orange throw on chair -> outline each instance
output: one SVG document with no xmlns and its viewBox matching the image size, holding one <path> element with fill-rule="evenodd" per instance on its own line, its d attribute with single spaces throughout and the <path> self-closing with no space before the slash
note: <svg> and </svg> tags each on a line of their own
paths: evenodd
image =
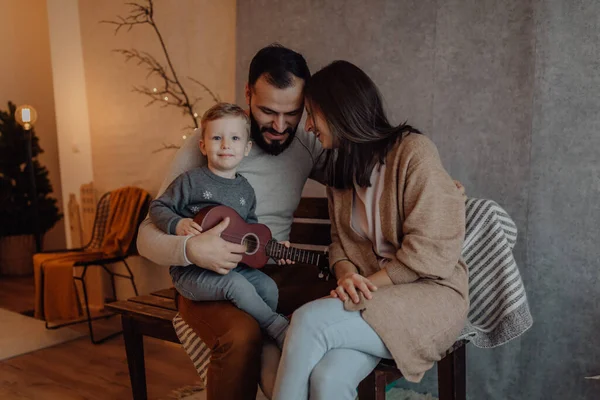
<svg viewBox="0 0 600 400">
<path fill-rule="evenodd" d="M 75 251 L 60 253 L 38 253 L 33 256 L 36 294 L 35 305 L 35 318 L 51 321 L 65 321 L 78 318 L 82 312 L 80 305 L 77 299 L 75 283 L 73 279 L 73 266 L 76 262 L 101 258 L 103 254 L 98 251 Z"/>
<path fill-rule="evenodd" d="M 123 255 L 127 253 L 135 238 L 134 237 L 140 213 L 142 208 L 150 199 L 150 195 L 145 190 L 134 187 L 125 187 L 111 193 L 110 202 L 110 211 L 107 223 L 106 232 L 102 244 L 102 250 L 107 256 L 116 255 Z"/>
<path fill-rule="evenodd" d="M 134 241 L 134 237 L 141 210 L 150 200 L 149 194 L 144 190 L 134 187 L 126 187 L 110 192 L 110 209 L 105 231 L 103 235 L 102 248 L 67 252 L 40 253 L 33 256 L 36 292 L 35 317 L 48 321 L 69 320 L 78 318 L 82 311 L 77 299 L 75 283 L 73 279 L 73 267 L 76 262 L 97 260 L 127 254 Z"/>
</svg>

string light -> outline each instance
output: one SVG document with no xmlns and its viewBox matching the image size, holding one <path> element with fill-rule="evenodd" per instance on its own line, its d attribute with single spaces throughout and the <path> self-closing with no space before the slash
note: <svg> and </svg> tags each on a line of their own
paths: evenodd
<svg viewBox="0 0 600 400">
<path fill-rule="evenodd" d="M 186 140 L 188 138 L 186 137 L 188 136 L 184 135 L 182 136 L 183 140 Z"/>
<path fill-rule="evenodd" d="M 197 115 L 199 114 L 195 113 L 192 115 L 196 118 L 199 116 Z"/>
<path fill-rule="evenodd" d="M 153 88 L 153 92 L 156 93 L 157 92 L 157 88 Z"/>
<path fill-rule="evenodd" d="M 166 101 L 170 100 L 169 99 L 168 96 L 165 96 L 164 99 Z"/>
<path fill-rule="evenodd" d="M 194 128 L 194 131 L 197 131 L 198 129 L 199 128 Z"/>
</svg>

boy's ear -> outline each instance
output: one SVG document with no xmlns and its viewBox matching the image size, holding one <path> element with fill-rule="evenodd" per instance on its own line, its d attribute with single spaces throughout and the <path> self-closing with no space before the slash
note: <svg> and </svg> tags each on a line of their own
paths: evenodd
<svg viewBox="0 0 600 400">
<path fill-rule="evenodd" d="M 249 156 L 248 155 L 252 147 L 253 142 L 250 140 L 249 140 L 246 145 L 245 151 L 244 154 L 245 156 Z"/>
<path fill-rule="evenodd" d="M 207 154 L 205 146 L 205 143 L 202 137 L 199 141 L 199 148 L 201 152 L 205 157 Z"/>
</svg>

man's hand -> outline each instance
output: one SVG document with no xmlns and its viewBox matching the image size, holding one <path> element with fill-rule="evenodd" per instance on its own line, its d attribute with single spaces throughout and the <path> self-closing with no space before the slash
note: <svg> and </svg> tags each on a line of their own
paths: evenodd
<svg viewBox="0 0 600 400">
<path fill-rule="evenodd" d="M 377 290 L 377 287 L 367 278 L 355 272 L 351 272 L 339 278 L 337 288 L 331 291 L 331 297 L 338 298 L 344 302 L 349 297 L 356 305 L 360 300 L 356 290 L 358 290 L 362 292 L 366 299 L 370 300 L 372 296 L 371 292 Z"/>
<path fill-rule="evenodd" d="M 196 223 L 193 219 L 189 218 L 183 218 L 176 224 L 176 235 L 180 236 L 197 235 L 202 234 L 202 229 L 200 225 Z"/>
<path fill-rule="evenodd" d="M 279 259 L 278 261 L 277 259 L 277 264 L 280 265 L 291 264 L 295 264 L 295 261 L 292 261 L 288 259 Z M 282 241 L 278 243 L 285 245 L 284 246 L 288 249 L 291 245 L 292 244 L 288 241 Z"/>
<path fill-rule="evenodd" d="M 242 254 L 246 251 L 246 247 L 242 245 L 233 243 L 223 240 L 220 236 L 222 232 L 226 229 L 230 222 L 229 218 L 225 218 L 221 223 L 199 235 L 189 238 L 186 243 L 186 254 L 189 260 L 194 264 L 205 269 L 213 271 L 223 275 L 227 274 L 231 269 L 235 268 L 242 258 Z"/>
</svg>

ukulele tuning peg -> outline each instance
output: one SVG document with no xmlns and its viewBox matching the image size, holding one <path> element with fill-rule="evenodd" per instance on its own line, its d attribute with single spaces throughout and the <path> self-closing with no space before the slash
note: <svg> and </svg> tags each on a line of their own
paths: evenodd
<svg viewBox="0 0 600 400">
<path fill-rule="evenodd" d="M 324 275 L 321 271 L 318 275 L 318 276 L 320 279 L 324 278 Z"/>
</svg>

